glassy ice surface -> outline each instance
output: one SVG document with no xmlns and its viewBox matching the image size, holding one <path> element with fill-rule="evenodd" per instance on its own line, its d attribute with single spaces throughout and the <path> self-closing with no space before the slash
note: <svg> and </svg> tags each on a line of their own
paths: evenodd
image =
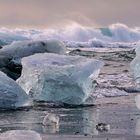
<svg viewBox="0 0 140 140">
<path fill-rule="evenodd" d="M 132 61 L 130 65 L 132 73 L 133 73 L 134 79 L 136 83 L 136 88 L 140 89 L 140 44 L 139 42 L 136 46 L 135 50 L 136 52 L 136 56 L 133 61 Z M 140 95 L 137 95 L 135 98 L 136 105 L 140 110 Z"/>
<path fill-rule="evenodd" d="M 93 93 L 95 85 L 94 81 L 95 81 L 98 76 L 100 70 L 104 63 L 100 61 L 79 56 L 69 56 L 53 54 L 49 54 L 45 53 L 47 54 L 39 54 L 28 57 L 22 59 L 22 64 L 23 68 L 21 76 L 17 81 L 20 86 L 24 89 L 26 93 L 32 96 L 34 100 L 40 101 L 59 102 L 70 104 L 80 104 L 84 103 L 87 98 Z"/>
<path fill-rule="evenodd" d="M 25 92 L 14 80 L 10 79 L 7 75 L 2 72 L 0 72 L 0 108 L 10 108 L 21 107 L 28 104 L 29 99 L 26 93 Z"/>
<path fill-rule="evenodd" d="M 140 43 L 138 43 L 135 50 L 136 52 L 136 56 L 133 61 L 132 61 L 130 65 L 131 67 L 131 69 L 133 73 L 135 79 L 138 84 L 140 85 Z"/>
</svg>

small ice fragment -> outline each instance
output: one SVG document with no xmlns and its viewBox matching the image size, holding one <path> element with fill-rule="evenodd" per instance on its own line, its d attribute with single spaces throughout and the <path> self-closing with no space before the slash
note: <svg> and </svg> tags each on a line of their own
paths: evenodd
<svg viewBox="0 0 140 140">
<path fill-rule="evenodd" d="M 46 126 L 51 126 L 52 125 L 59 126 L 59 116 L 55 114 L 49 113 L 44 117 L 43 121 L 43 125 Z"/>
</svg>

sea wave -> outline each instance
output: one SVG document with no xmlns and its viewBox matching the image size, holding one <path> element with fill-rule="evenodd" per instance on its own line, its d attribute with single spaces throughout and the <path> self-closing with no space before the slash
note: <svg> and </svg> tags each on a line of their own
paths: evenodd
<svg viewBox="0 0 140 140">
<path fill-rule="evenodd" d="M 135 44 L 140 40 L 140 28 L 136 27 L 134 28 L 130 28 L 126 25 L 118 23 L 110 25 L 110 26 L 102 28 L 85 27 L 75 23 L 70 25 L 63 28 L 55 29 L 44 29 L 40 30 L 34 29 L 16 29 L 0 28 L 0 45 L 3 45 L 10 44 L 15 41 L 33 40 L 56 39 L 66 42 L 68 47 L 131 47 Z"/>
</svg>

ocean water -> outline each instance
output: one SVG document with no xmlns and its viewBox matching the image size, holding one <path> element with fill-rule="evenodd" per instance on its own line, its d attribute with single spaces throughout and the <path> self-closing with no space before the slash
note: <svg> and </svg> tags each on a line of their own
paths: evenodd
<svg viewBox="0 0 140 140">
<path fill-rule="evenodd" d="M 3 45 L 9 44 L 15 41 L 34 40 L 36 40 L 57 39 L 63 41 L 67 44 L 68 47 L 116 47 L 133 47 L 140 39 L 140 27 L 130 28 L 126 25 L 118 23 L 110 25 L 110 26 L 102 28 L 86 27 L 80 25 L 75 23 L 76 24 L 69 25 L 62 28 L 58 28 L 54 29 L 48 28 L 42 30 L 32 29 L 18 29 L 20 28 L 14 29 L 0 28 L 0 44 Z"/>
</svg>

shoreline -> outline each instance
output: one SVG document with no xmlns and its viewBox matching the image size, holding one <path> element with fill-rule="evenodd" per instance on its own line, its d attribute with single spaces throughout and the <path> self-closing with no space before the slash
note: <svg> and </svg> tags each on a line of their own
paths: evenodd
<svg viewBox="0 0 140 140">
<path fill-rule="evenodd" d="M 66 134 L 68 135 L 62 134 L 59 135 L 55 134 L 56 135 L 50 134 L 44 134 L 40 136 L 42 136 L 42 140 L 82 140 L 80 139 L 89 140 L 93 139 L 98 140 L 125 140 L 123 139 L 130 140 L 139 140 L 140 138 L 140 124 L 139 126 L 140 118 L 140 110 L 139 110 L 136 108 L 134 98 L 136 94 L 134 95 L 125 96 L 117 97 L 105 98 L 97 99 L 97 104 L 96 108 L 97 108 L 100 114 L 104 114 L 104 115 L 108 114 L 110 116 L 100 116 L 99 114 L 98 122 L 105 122 L 109 124 L 110 124 L 111 129 L 107 132 L 102 132 L 104 133 L 99 132 L 95 134 L 85 134 L 87 133 L 80 135 L 76 134 L 72 135 Z M 109 119 L 105 118 L 107 117 L 111 118 Z M 126 123 L 127 121 L 128 123 L 128 124 Z M 127 132 L 131 131 L 130 132 L 130 133 Z M 113 117 L 116 116 L 118 117 Z M 123 123 L 125 122 L 126 124 Z M 123 129 L 122 127 L 123 125 Z"/>
<path fill-rule="evenodd" d="M 74 49 L 74 50 L 70 52 L 70 55 L 82 55 L 86 57 L 98 59 L 104 61 L 105 64 L 101 71 L 97 81 L 97 86 L 95 92 L 93 92 L 93 96 L 99 97 L 95 101 L 95 106 L 88 107 L 70 108 L 47 108 L 47 106 L 40 106 L 25 110 L 9 111 L 0 113 L 0 128 L 2 133 L 8 130 L 33 130 L 39 133 L 43 139 L 54 140 L 79 140 L 83 139 L 88 140 L 92 139 L 99 140 L 122 140 L 126 139 L 131 140 L 136 140 L 140 139 L 140 110 L 137 109 L 134 99 L 136 95 L 140 94 L 140 90 L 136 88 L 135 82 L 130 72 L 130 64 L 131 60 L 135 57 L 135 53 L 131 49 L 127 49 L 123 51 L 120 49 L 116 51 L 106 52 L 101 52 L 81 50 Z M 59 115 L 60 119 L 59 130 L 52 128 L 44 127 L 42 124 L 43 119 L 46 114 L 45 112 Z M 100 123 L 104 123 L 110 125 L 110 130 L 102 133 L 96 129 L 96 125 Z"/>
</svg>

